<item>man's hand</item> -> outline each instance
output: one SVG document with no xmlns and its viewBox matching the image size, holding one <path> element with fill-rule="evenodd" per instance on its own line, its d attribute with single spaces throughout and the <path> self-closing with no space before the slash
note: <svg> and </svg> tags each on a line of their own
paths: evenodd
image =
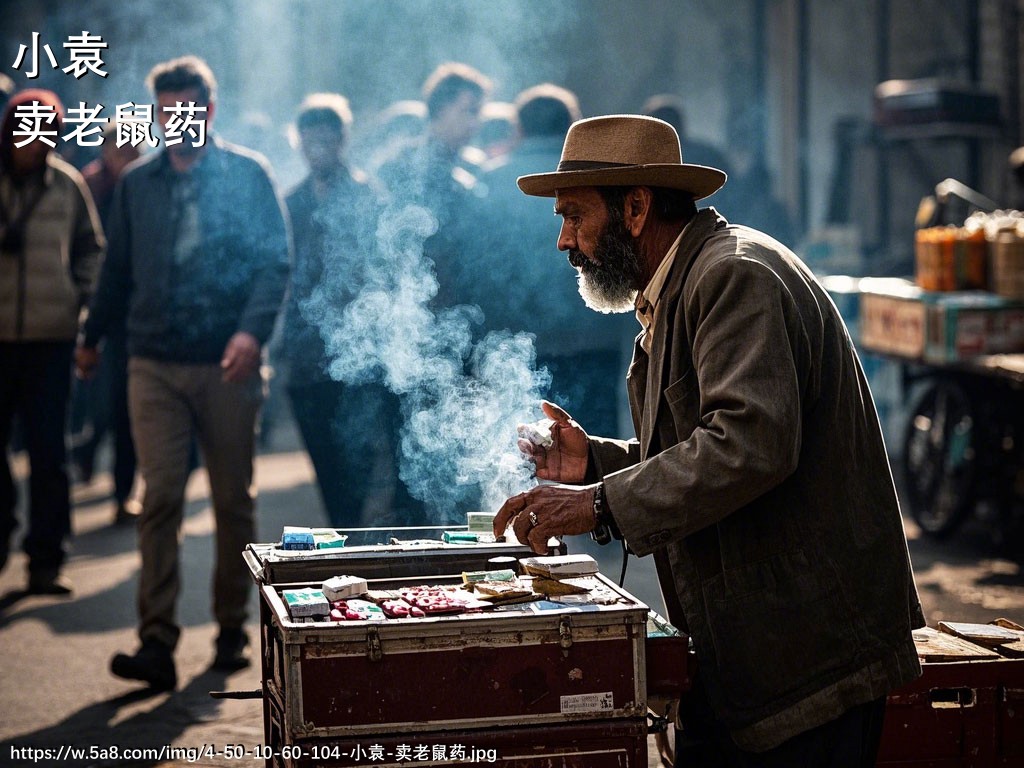
<svg viewBox="0 0 1024 768">
<path fill-rule="evenodd" d="M 546 448 L 521 437 L 517 442 L 519 449 L 533 461 L 536 467 L 536 476 L 542 479 L 565 483 L 581 483 L 585 477 L 589 460 L 588 437 L 582 427 L 557 405 L 547 401 L 542 401 L 542 409 L 547 417 L 554 420 L 551 430 L 552 445 Z"/>
<path fill-rule="evenodd" d="M 99 363 L 100 357 L 100 351 L 95 347 L 90 347 L 78 346 L 74 352 L 76 375 L 79 379 L 87 380 L 92 378 Z"/>
<path fill-rule="evenodd" d="M 517 540 L 530 546 L 533 551 L 539 554 L 547 554 L 547 540 L 552 536 L 573 535 L 588 533 L 596 527 L 594 501 L 597 484 L 587 486 L 543 485 L 508 499 L 503 505 L 494 519 L 493 530 L 495 536 L 502 536 L 510 522 Z"/>
<path fill-rule="evenodd" d="M 239 331 L 230 338 L 227 344 L 220 364 L 223 371 L 222 378 L 225 382 L 240 382 L 245 380 L 257 371 L 260 363 L 260 344 L 256 338 L 247 332 Z"/>
</svg>

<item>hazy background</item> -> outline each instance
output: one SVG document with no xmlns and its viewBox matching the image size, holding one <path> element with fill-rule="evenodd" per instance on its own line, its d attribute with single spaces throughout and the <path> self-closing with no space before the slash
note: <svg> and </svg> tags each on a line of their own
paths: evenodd
<svg viewBox="0 0 1024 768">
<path fill-rule="evenodd" d="M 440 61 L 455 59 L 472 64 L 494 79 L 496 99 L 509 100 L 521 89 L 548 79 L 577 92 L 585 115 L 637 111 L 648 94 L 671 91 L 685 98 L 691 135 L 717 144 L 734 155 L 763 157 L 774 178 L 775 189 L 803 233 L 815 238 L 827 223 L 836 159 L 835 125 L 843 117 L 857 126 L 853 170 L 838 188 L 847 199 L 853 248 L 867 260 L 837 265 L 865 273 L 910 271 L 913 212 L 920 197 L 949 175 L 960 178 L 998 200 L 1005 192 L 1005 162 L 1009 151 L 1020 143 L 1020 0 L 738 0 L 718 4 L 693 0 L 445 0 L 245 0 L 139 0 L 135 2 L 31 0 L 1 0 L 0 7 L 0 64 L 21 86 L 29 82 L 11 67 L 19 48 L 37 30 L 65 64 L 61 42 L 85 29 L 106 39 L 106 80 L 90 74 L 80 81 L 48 69 L 36 83 L 57 90 L 66 102 L 112 105 L 129 100 L 152 101 L 141 82 L 153 63 L 189 52 L 206 57 L 221 82 L 218 128 L 232 139 L 255 145 L 270 157 L 282 183 L 294 182 L 302 171 L 283 134 L 304 94 L 317 90 L 336 90 L 350 98 L 359 125 L 368 126 L 374 113 L 396 99 L 418 97 L 421 82 Z M 881 79 L 925 77 L 970 83 L 1000 96 L 1004 125 L 973 138 L 947 132 L 891 141 L 871 129 L 872 91 Z"/>
</svg>

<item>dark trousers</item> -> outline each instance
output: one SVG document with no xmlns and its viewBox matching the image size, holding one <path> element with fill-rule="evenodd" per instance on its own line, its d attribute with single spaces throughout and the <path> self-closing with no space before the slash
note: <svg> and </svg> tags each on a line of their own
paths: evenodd
<svg viewBox="0 0 1024 768">
<path fill-rule="evenodd" d="M 685 730 L 676 732 L 676 767 L 694 768 L 874 768 L 880 742 L 885 710 L 886 697 L 854 707 L 835 719 L 797 735 L 771 750 L 759 753 L 749 752 L 739 749 L 732 740 L 725 726 L 713 718 L 699 683 L 681 700 L 680 715 Z"/>
<path fill-rule="evenodd" d="M 381 384 L 349 385 L 333 381 L 289 385 L 288 391 L 293 413 L 312 463 L 330 526 L 338 528 L 362 527 L 380 522 L 363 519 L 363 509 L 369 495 L 375 491 L 374 481 L 381 458 L 390 465 L 384 474 L 393 480 L 390 507 L 396 522 L 403 524 L 422 524 L 422 505 L 411 497 L 398 476 L 398 446 L 401 417 L 398 398 Z"/>
<path fill-rule="evenodd" d="M 0 535 L 8 535 L 18 526 L 14 514 L 18 498 L 7 453 L 14 420 L 18 416 L 30 467 L 28 519 L 28 531 L 22 546 L 29 558 L 29 571 L 59 570 L 65 559 L 64 540 L 70 532 L 70 499 L 65 439 L 66 414 L 69 400 L 73 342 L 0 342 L 0 439 L 6 452 L 0 472 Z"/>
<path fill-rule="evenodd" d="M 124 329 L 107 334 L 96 375 L 90 381 L 76 382 L 81 389 L 86 408 L 85 419 L 88 423 L 81 426 L 86 436 L 73 450 L 74 457 L 82 467 L 92 467 L 96 452 L 108 431 L 113 437 L 114 459 L 113 473 L 115 501 L 120 505 L 130 498 L 136 472 L 136 458 L 129 417 L 127 386 L 127 365 L 128 359 Z"/>
</svg>

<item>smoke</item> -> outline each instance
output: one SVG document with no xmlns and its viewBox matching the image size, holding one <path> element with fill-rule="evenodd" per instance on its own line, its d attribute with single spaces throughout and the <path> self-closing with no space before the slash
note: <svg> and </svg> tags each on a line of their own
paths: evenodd
<svg viewBox="0 0 1024 768">
<path fill-rule="evenodd" d="M 437 220 L 427 208 L 415 204 L 391 205 L 382 211 L 370 255 L 348 256 L 336 254 L 323 280 L 303 307 L 305 315 L 318 321 L 330 361 L 331 377 L 349 383 L 380 381 L 402 398 L 403 421 L 399 475 L 413 496 L 426 504 L 433 523 L 457 523 L 467 510 L 478 508 L 496 510 L 503 500 L 534 485 L 532 467 L 516 448 L 516 424 L 538 418 L 538 402 L 550 380 L 546 370 L 536 371 L 533 336 L 523 333 L 490 333 L 474 345 L 472 328 L 483 319 L 477 306 L 431 307 L 439 287 L 433 261 L 423 253 L 423 243 L 437 231 Z M 342 261 L 347 258 L 364 260 L 361 269 Z M 351 276 L 357 273 L 359 288 L 353 291 Z M 345 294 L 356 293 L 347 304 Z"/>
</svg>

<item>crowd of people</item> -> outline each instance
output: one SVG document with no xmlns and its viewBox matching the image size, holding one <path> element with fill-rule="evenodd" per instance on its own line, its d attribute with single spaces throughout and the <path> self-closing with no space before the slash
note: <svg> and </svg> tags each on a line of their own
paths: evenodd
<svg viewBox="0 0 1024 768">
<path fill-rule="evenodd" d="M 23 547 L 28 556 L 28 592 L 69 596 L 74 589 L 61 572 L 71 531 L 70 484 L 93 476 L 99 442 L 108 432 L 113 440 L 114 523 L 137 523 L 141 565 L 137 599 L 139 648 L 111 659 L 112 674 L 169 690 L 177 684 L 174 650 L 178 640 L 179 540 L 187 479 L 200 460 L 208 473 L 217 529 L 212 611 L 219 626 L 213 666 L 231 671 L 249 664 L 246 609 L 251 584 L 237 555 L 253 537 L 256 499 L 253 468 L 269 352 L 315 471 L 327 523 L 342 528 L 376 524 L 382 503 L 401 522 L 429 522 L 429 513 L 404 484 L 400 466 L 402 397 L 374 377 L 347 380 L 332 369 L 332 346 L 312 309 L 328 288 L 334 313 L 345 314 L 372 268 L 378 222 L 389 211 L 412 204 L 430 212 L 435 226 L 423 245 L 438 285 L 429 307 L 477 306 L 475 335 L 505 330 L 534 334 L 537 363 L 551 374 L 547 396 L 570 412 L 586 412 L 590 432 L 620 439 L 632 431 L 619 415 L 636 325 L 629 315 L 579 301 L 569 265 L 548 255 L 558 229 L 549 200 L 521 196 L 515 179 L 558 166 L 566 133 L 584 117 L 575 93 L 551 82 L 528 86 L 509 102 L 494 101 L 490 78 L 464 63 L 442 63 L 424 82 L 421 99 L 399 101 L 377 116 L 372 138 L 353 148 L 353 111 L 340 93 L 309 93 L 294 116 L 294 139 L 307 173 L 290 191 L 278 188 L 266 157 L 225 140 L 214 128 L 218 102 L 216 77 L 203 60 L 188 55 L 155 66 L 148 79 L 165 133 L 170 117 L 161 107 L 191 103 L 204 108 L 205 142 L 166 143 L 155 151 L 116 143 L 110 125 L 100 154 L 79 172 L 45 141 L 15 142 L 18 106 L 34 102 L 52 107 L 58 124 L 64 109 L 54 93 L 32 88 L 11 94 L 0 123 L 0 209 L 3 231 L 0 285 L 0 438 L 6 448 L 25 447 L 30 466 Z M 688 160 L 728 168 L 726 154 L 687 135 L 681 100 L 661 94 L 640 109 L 673 125 Z M 16 528 L 17 487 L 7 460 L 0 467 L 0 568 L 6 563 Z"/>
</svg>

